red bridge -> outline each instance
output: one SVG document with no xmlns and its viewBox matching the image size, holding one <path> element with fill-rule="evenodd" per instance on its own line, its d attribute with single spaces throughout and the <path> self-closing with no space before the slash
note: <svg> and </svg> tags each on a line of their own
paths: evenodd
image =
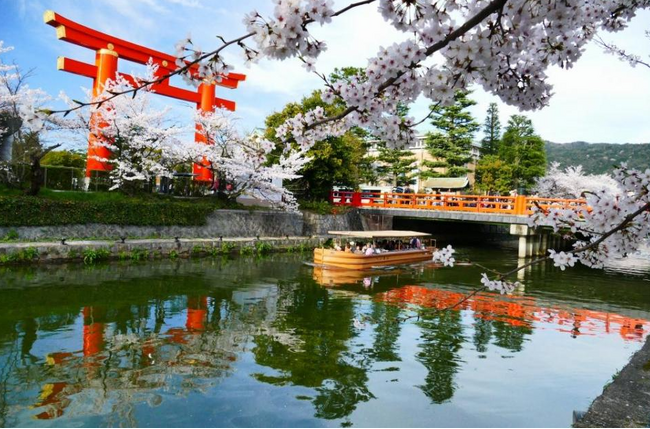
<svg viewBox="0 0 650 429">
<path fill-rule="evenodd" d="M 548 248 L 560 248 L 565 246 L 561 237 L 546 230 L 529 228 L 527 224 L 527 218 L 535 206 L 545 210 L 550 208 L 575 210 L 586 206 L 586 201 L 582 199 L 561 199 L 520 196 L 497 196 L 441 194 L 388 193 L 365 191 L 358 192 L 344 191 L 331 191 L 330 202 L 338 206 L 350 206 L 363 209 L 361 215 L 368 229 L 393 229 L 393 218 L 415 218 L 432 221 L 445 221 L 503 225 L 508 226 L 510 234 L 519 237 L 519 257 L 526 257 L 546 254 Z"/>
<path fill-rule="evenodd" d="M 543 209 L 555 208 L 564 209 L 574 209 L 586 205 L 586 201 L 581 199 L 560 199 L 519 196 L 494 196 L 472 195 L 440 194 L 390 193 L 338 191 L 331 191 L 330 196 L 330 202 L 335 205 L 365 208 L 400 209 L 419 210 L 428 210 L 457 212 L 492 213 L 497 214 L 525 216 L 531 214 L 533 207 L 538 206 Z"/>
</svg>

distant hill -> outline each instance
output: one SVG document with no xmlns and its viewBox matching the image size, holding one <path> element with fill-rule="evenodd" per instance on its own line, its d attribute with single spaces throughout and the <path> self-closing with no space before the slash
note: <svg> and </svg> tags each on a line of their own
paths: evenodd
<svg viewBox="0 0 650 429">
<path fill-rule="evenodd" d="M 629 167 L 644 169 L 650 168 L 650 143 L 646 144 L 627 144 L 595 143 L 577 142 L 562 144 L 546 142 L 546 148 L 548 163 L 554 162 L 558 162 L 564 167 L 572 165 L 582 165 L 585 173 L 592 174 L 600 174 L 612 171 L 614 167 L 619 165 L 623 162 L 627 162 Z"/>
</svg>

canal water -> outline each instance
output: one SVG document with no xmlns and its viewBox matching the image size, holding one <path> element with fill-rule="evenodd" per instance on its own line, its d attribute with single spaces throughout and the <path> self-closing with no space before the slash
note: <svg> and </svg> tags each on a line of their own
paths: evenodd
<svg viewBox="0 0 650 429">
<path fill-rule="evenodd" d="M 351 273 L 327 273 L 303 264 L 310 254 L 123 263 L 93 266 L 61 265 L 1 269 L 0 277 L 0 426 L 308 426 L 312 427 L 415 426 L 571 426 L 573 412 L 584 410 L 641 345 L 650 329 L 650 256 L 642 254 L 598 272 L 581 267 L 563 272 L 548 265 L 530 269 L 519 276 L 524 286 L 509 297 L 484 292 L 451 311 L 435 311 L 457 302 L 479 283 L 481 269 L 472 265 L 444 268 L 417 266 L 362 277 Z M 469 260 L 503 270 L 518 263 L 514 252 L 469 247 L 460 249 L 458 259 Z"/>
</svg>

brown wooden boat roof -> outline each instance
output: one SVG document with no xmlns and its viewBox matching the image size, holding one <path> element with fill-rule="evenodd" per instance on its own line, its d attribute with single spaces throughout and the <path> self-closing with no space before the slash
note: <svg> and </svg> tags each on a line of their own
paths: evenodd
<svg viewBox="0 0 650 429">
<path fill-rule="evenodd" d="M 380 230 L 376 231 L 328 231 L 328 234 L 342 236 L 360 238 L 366 238 L 370 239 L 377 238 L 402 238 L 419 237 L 430 236 L 431 234 L 422 232 L 401 230 Z"/>
</svg>

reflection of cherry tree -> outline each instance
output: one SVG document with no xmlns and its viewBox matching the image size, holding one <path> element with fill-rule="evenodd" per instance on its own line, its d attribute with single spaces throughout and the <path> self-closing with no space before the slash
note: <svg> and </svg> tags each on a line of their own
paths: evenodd
<svg viewBox="0 0 650 429">
<path fill-rule="evenodd" d="M 278 308 L 278 319 L 272 324 L 276 333 L 292 333 L 293 342 L 288 342 L 280 335 L 261 334 L 255 337 L 255 346 L 252 351 L 257 363 L 280 371 L 279 375 L 256 374 L 256 378 L 261 381 L 276 385 L 290 384 L 314 388 L 317 393 L 312 402 L 316 410 L 316 417 L 331 419 L 343 418 L 353 412 L 358 403 L 367 401 L 374 397 L 367 387 L 368 378 L 365 365 L 356 361 L 349 353 L 349 342 L 354 336 L 352 321 L 354 317 L 354 303 L 349 299 L 336 299 L 327 290 L 310 283 L 297 286 L 293 284 L 281 284 L 279 289 Z M 295 327 L 300 327 L 300 331 L 293 333 Z"/>
<path fill-rule="evenodd" d="M 460 367 L 460 360 L 459 353 L 462 344 L 465 340 L 462 327 L 460 311 L 449 311 L 440 313 L 434 316 L 427 316 L 417 323 L 422 331 L 420 347 L 421 351 L 416 354 L 416 359 L 426 367 L 428 372 L 424 381 L 424 385 L 419 386 L 428 397 L 435 403 L 442 403 L 451 399 L 456 389 L 454 378 Z"/>
</svg>

